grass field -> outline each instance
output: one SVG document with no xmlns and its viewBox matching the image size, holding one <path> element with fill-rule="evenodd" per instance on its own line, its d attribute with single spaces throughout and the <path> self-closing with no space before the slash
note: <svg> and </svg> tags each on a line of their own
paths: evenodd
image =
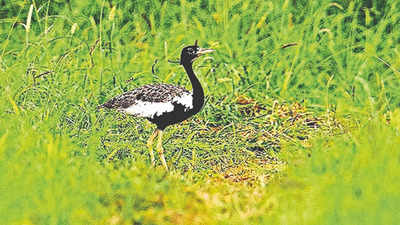
<svg viewBox="0 0 400 225">
<path fill-rule="evenodd" d="M 86 1 L 0 0 L 0 224 L 284 224 L 397 224 L 400 219 L 400 92 L 400 2 L 393 0 L 343 1 L 265 0 L 196 0 L 152 1 L 92 0 Z M 165 133 L 164 146 L 171 171 L 167 174 L 160 164 L 152 168 L 145 142 L 154 128 L 148 121 L 123 115 L 111 111 L 97 110 L 96 106 L 116 95 L 147 83 L 166 82 L 191 87 L 182 67 L 177 64 L 182 47 L 193 43 L 197 39 L 202 47 L 215 48 L 216 52 L 196 61 L 194 67 L 205 90 L 207 101 L 202 111 L 190 120 L 168 128 Z"/>
</svg>

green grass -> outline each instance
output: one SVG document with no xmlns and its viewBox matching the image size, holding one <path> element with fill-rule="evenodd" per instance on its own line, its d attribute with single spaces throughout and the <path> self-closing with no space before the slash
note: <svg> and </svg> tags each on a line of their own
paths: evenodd
<svg viewBox="0 0 400 225">
<path fill-rule="evenodd" d="M 399 36 L 400 4 L 396 1 L 296 1 L 292 0 L 252 1 L 179 0 L 175 1 L 0 1 L 0 224 L 395 224 L 399 219 L 400 184 L 397 177 L 400 172 L 400 85 Z M 168 128 L 164 140 L 167 161 L 172 170 L 168 174 L 159 164 L 152 169 L 145 143 L 154 128 L 149 122 L 108 111 L 97 111 L 96 106 L 115 95 L 150 82 L 168 82 L 191 88 L 183 69 L 175 63 L 183 46 L 194 43 L 197 38 L 201 46 L 214 48 L 218 51 L 196 61 L 195 68 L 207 94 L 207 103 L 200 113 L 186 122 Z"/>
</svg>

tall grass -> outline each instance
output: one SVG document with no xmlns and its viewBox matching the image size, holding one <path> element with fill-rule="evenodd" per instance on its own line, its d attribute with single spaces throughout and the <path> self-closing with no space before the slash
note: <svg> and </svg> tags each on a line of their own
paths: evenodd
<svg viewBox="0 0 400 225">
<path fill-rule="evenodd" d="M 0 213 L 0 224 L 342 224 L 395 224 L 398 219 L 399 183 L 395 177 L 399 172 L 399 112 L 400 96 L 397 90 L 400 84 L 399 33 L 400 4 L 396 1 L 292 1 L 286 0 L 254 1 L 93 1 L 0 1 Z M 218 52 L 195 62 L 195 69 L 206 91 L 207 102 L 202 112 L 183 124 L 169 128 L 165 140 L 167 159 L 173 170 L 170 174 L 150 166 L 145 143 L 153 127 L 143 120 L 125 117 L 117 113 L 97 111 L 96 106 L 112 96 L 147 83 L 156 82 L 174 83 L 190 88 L 190 84 L 181 67 L 173 62 L 178 59 L 181 47 L 193 43 L 197 38 L 201 46 L 215 48 Z"/>
</svg>

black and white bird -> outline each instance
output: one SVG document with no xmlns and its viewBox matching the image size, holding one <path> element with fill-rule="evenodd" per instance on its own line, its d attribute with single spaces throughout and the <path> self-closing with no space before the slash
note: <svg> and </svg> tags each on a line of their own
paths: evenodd
<svg viewBox="0 0 400 225">
<path fill-rule="evenodd" d="M 180 63 L 184 68 L 190 80 L 192 87 L 192 91 L 189 91 L 182 87 L 169 84 L 149 84 L 124 93 L 113 98 L 98 107 L 104 108 L 115 109 L 121 112 L 138 117 L 146 118 L 157 126 L 155 130 L 148 140 L 147 145 L 149 149 L 150 157 L 152 165 L 155 166 L 155 159 L 152 147 L 154 138 L 158 136 L 157 151 L 163 166 L 168 170 L 163 151 L 162 142 L 162 137 L 163 131 L 167 126 L 181 122 L 196 114 L 202 109 L 204 102 L 204 92 L 202 87 L 192 68 L 193 63 L 199 56 L 215 51 L 212 49 L 205 49 L 198 47 L 197 40 L 193 46 L 188 46 L 183 48 L 181 54 Z"/>
</svg>

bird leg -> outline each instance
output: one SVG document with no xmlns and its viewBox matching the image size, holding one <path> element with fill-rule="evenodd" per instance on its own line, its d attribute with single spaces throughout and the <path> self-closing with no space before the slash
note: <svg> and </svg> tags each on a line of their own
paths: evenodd
<svg viewBox="0 0 400 225">
<path fill-rule="evenodd" d="M 155 159 L 152 146 L 153 145 L 153 141 L 156 136 L 158 135 L 159 131 L 160 130 L 156 129 L 149 138 L 147 142 L 147 146 L 149 149 L 150 157 L 152 165 L 155 166 Z"/>
<path fill-rule="evenodd" d="M 167 166 L 163 151 L 162 142 L 163 131 L 161 130 L 158 131 L 158 135 L 157 152 L 158 152 L 162 163 L 166 170 L 168 171 L 168 166 Z"/>
</svg>

